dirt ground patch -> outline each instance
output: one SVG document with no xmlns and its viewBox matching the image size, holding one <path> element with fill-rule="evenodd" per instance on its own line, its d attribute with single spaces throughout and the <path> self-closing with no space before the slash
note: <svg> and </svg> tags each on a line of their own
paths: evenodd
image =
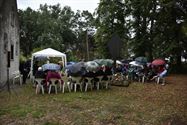
<svg viewBox="0 0 187 125">
<path fill-rule="evenodd" d="M 134 82 L 128 87 L 123 87 L 111 86 L 109 90 L 104 89 L 85 92 L 77 92 L 52 94 L 36 95 L 34 89 L 31 84 L 25 85 L 19 88 L 14 88 L 10 94 L 4 91 L 0 93 L 0 124 L 5 125 L 64 125 L 106 125 L 187 125 L 187 75 L 171 75 L 166 78 L 166 85 L 164 86 L 153 83 L 145 83 L 145 84 Z"/>
</svg>

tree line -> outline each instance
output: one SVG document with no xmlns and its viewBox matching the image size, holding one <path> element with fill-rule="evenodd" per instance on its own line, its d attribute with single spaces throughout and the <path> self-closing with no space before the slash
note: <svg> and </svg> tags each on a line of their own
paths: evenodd
<svg viewBox="0 0 187 125">
<path fill-rule="evenodd" d="M 181 54 L 186 58 L 187 38 L 187 1 L 183 0 L 100 0 L 100 3 L 93 14 L 87 11 L 79 11 L 75 12 L 68 6 L 61 8 L 60 4 L 54 5 L 40 5 L 39 10 L 32 10 L 30 7 L 25 10 L 18 10 L 20 25 L 20 46 L 22 55 L 29 57 L 31 53 L 41 49 L 51 47 L 67 54 L 69 60 L 76 60 L 84 58 L 85 60 L 87 50 L 86 41 L 88 43 L 90 59 L 99 58 L 111 58 L 107 46 L 108 41 L 109 41 L 114 33 L 118 34 L 122 41 L 122 49 L 120 57 L 122 59 L 126 59 L 133 55 L 136 57 L 139 56 L 146 56 L 150 61 L 154 58 L 162 58 L 171 57 L 169 58 L 179 66 L 181 63 Z"/>
</svg>

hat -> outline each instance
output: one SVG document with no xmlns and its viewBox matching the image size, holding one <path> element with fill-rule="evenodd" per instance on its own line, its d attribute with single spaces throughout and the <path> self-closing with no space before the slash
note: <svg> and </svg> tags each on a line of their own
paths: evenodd
<svg viewBox="0 0 187 125">
<path fill-rule="evenodd" d="M 38 67 L 38 71 L 42 71 L 42 67 Z"/>
<path fill-rule="evenodd" d="M 58 64 L 62 66 L 63 66 L 64 62 L 63 64 L 63 61 L 59 61 Z"/>
</svg>

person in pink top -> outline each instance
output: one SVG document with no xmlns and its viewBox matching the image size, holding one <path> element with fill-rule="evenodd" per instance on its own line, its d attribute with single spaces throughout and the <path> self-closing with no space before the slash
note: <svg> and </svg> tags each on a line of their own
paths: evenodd
<svg viewBox="0 0 187 125">
<path fill-rule="evenodd" d="M 63 80 L 60 78 L 62 77 L 60 73 L 55 71 L 48 71 L 46 77 L 46 82 L 49 83 L 51 78 L 61 79 L 59 80 L 61 80 L 61 84 L 63 84 Z"/>
</svg>

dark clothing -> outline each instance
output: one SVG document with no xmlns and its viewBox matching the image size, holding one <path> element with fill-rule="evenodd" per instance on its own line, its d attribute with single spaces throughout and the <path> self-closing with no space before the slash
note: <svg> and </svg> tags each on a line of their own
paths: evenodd
<svg viewBox="0 0 187 125">
<path fill-rule="evenodd" d="M 27 83 L 26 82 L 26 80 L 30 71 L 30 68 L 29 61 L 24 62 L 20 63 L 19 69 L 21 74 L 23 75 L 23 84 Z"/>
<path fill-rule="evenodd" d="M 88 71 L 90 72 L 86 72 L 85 76 L 84 74 L 83 77 L 95 77 L 95 73 Z"/>
<path fill-rule="evenodd" d="M 44 78 L 45 80 L 46 76 L 46 75 L 44 71 L 37 71 L 35 75 L 35 78 Z"/>
<path fill-rule="evenodd" d="M 37 63 L 36 62 L 33 66 L 33 73 L 34 77 L 36 73 L 37 72 L 39 67 Z"/>
</svg>

